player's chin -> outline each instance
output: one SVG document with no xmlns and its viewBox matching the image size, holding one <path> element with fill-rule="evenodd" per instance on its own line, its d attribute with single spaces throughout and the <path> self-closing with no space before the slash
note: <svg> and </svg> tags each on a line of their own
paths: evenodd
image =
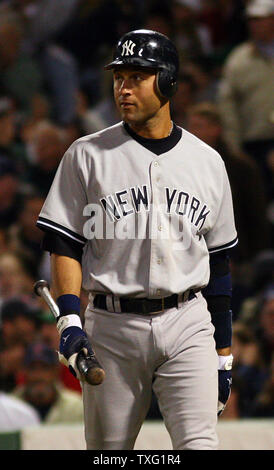
<svg viewBox="0 0 274 470">
<path fill-rule="evenodd" d="M 129 122 L 134 121 L 136 120 L 136 113 L 134 109 L 130 108 L 123 108 L 120 110 L 122 118 L 125 122 L 131 123 Z"/>
<path fill-rule="evenodd" d="M 143 125 L 144 121 L 143 117 L 138 114 L 139 113 L 129 112 L 125 112 L 127 113 L 123 113 L 122 116 L 123 121 L 127 123 L 128 125 L 137 126 Z"/>
<path fill-rule="evenodd" d="M 136 105 L 132 104 L 128 105 L 123 105 L 119 107 L 120 114 L 121 114 L 124 119 L 137 120 L 140 113 Z"/>
</svg>

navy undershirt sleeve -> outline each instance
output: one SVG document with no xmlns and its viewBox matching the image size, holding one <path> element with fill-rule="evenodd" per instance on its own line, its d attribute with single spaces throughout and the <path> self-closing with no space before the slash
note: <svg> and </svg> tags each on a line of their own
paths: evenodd
<svg viewBox="0 0 274 470">
<path fill-rule="evenodd" d="M 216 343 L 216 348 L 219 349 L 229 347 L 231 346 L 232 338 L 232 316 L 231 305 L 232 287 L 228 253 L 224 249 L 224 251 L 216 253 L 210 255 L 210 279 L 208 285 L 204 288 L 202 292 L 207 302 L 208 309 L 211 315 L 212 323 L 215 328 L 214 338 Z"/>
<path fill-rule="evenodd" d="M 65 237 L 60 236 L 60 235 L 53 232 L 46 232 L 42 241 L 41 246 L 42 249 L 51 253 L 54 253 L 76 259 L 80 264 L 82 259 L 83 245 Z"/>
</svg>

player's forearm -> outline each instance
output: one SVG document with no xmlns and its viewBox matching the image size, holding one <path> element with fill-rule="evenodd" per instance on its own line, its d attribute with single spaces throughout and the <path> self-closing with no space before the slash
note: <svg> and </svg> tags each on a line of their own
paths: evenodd
<svg viewBox="0 0 274 470">
<path fill-rule="evenodd" d="M 53 253 L 51 256 L 51 270 L 52 296 L 56 299 L 62 295 L 71 294 L 80 297 L 81 288 L 82 282 L 82 273 L 81 264 L 76 260 L 72 258 L 60 255 Z"/>
</svg>

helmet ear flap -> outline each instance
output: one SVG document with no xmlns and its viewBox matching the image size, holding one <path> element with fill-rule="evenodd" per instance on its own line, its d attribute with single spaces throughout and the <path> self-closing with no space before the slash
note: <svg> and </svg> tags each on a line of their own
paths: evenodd
<svg viewBox="0 0 274 470">
<path fill-rule="evenodd" d="M 157 89 L 159 93 L 162 97 L 169 98 L 170 98 L 176 93 L 177 89 L 177 84 L 175 79 L 171 76 L 169 71 L 165 70 L 161 70 L 157 72 L 156 79 L 156 83 Z"/>
</svg>

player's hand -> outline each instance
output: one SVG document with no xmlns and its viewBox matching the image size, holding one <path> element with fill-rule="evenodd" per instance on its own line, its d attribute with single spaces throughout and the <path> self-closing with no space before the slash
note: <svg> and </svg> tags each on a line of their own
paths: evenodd
<svg viewBox="0 0 274 470">
<path fill-rule="evenodd" d="M 77 366 L 76 363 L 77 356 L 79 352 L 83 350 L 86 355 L 93 355 L 94 353 L 87 337 L 86 333 L 80 327 L 76 326 L 71 326 L 64 329 L 61 334 L 60 338 L 59 353 L 59 360 L 68 367 L 71 373 L 80 380 L 82 379 Z"/>
<path fill-rule="evenodd" d="M 224 410 L 231 393 L 232 379 L 232 371 L 230 370 L 218 370 L 218 416 L 220 416 Z"/>
</svg>

